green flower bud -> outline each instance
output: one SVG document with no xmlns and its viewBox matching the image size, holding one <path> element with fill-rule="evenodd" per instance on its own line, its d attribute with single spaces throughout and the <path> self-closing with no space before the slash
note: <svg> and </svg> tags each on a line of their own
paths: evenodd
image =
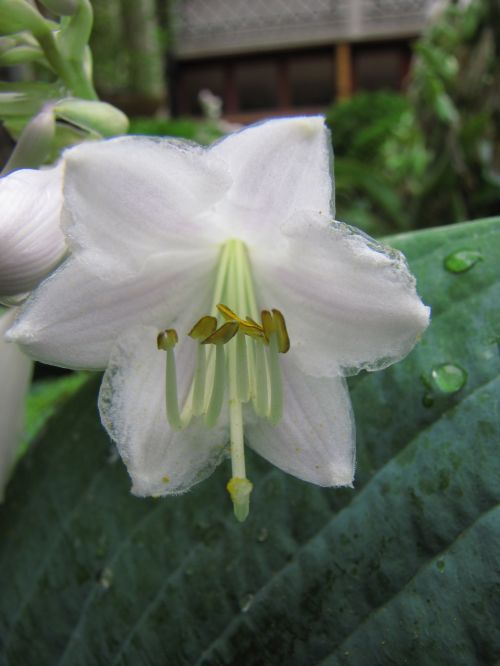
<svg viewBox="0 0 500 666">
<path fill-rule="evenodd" d="M 47 106 L 26 125 L 21 134 L 14 150 L 3 170 L 2 176 L 21 168 L 36 168 L 43 164 L 47 157 L 51 148 L 55 133 L 55 117 L 51 106 Z"/>
<path fill-rule="evenodd" d="M 34 35 L 46 33 L 49 29 L 47 23 L 40 13 L 32 6 L 24 0 L 0 0 L 0 33 L 5 34 L 11 34 L 27 30 L 31 31 Z"/>
<path fill-rule="evenodd" d="M 0 66 L 11 66 L 44 59 L 41 49 L 35 47 L 25 46 L 18 46 L 0 53 Z"/>
<path fill-rule="evenodd" d="M 54 106 L 54 112 L 57 118 L 63 119 L 88 131 L 96 132 L 105 137 L 118 135 L 126 133 L 128 129 L 128 119 L 126 115 L 112 105 L 103 102 L 82 100 L 75 98 L 68 98 L 60 101 Z"/>
</svg>

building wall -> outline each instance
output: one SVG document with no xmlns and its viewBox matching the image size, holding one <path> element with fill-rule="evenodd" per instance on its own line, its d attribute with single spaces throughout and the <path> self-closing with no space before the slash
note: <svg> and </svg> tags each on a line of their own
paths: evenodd
<svg viewBox="0 0 500 666">
<path fill-rule="evenodd" d="M 337 99 L 347 97 L 357 90 L 402 89 L 410 58 L 410 43 L 421 31 L 433 0 L 183 0 L 177 12 L 177 39 L 173 105 L 176 112 L 185 115 L 200 115 L 198 92 L 205 87 L 223 99 L 224 116 L 230 119 L 245 122 L 275 114 L 321 112 Z"/>
<path fill-rule="evenodd" d="M 206 57 L 260 51 L 276 50 L 348 41 L 401 38 L 414 36 L 422 30 L 428 13 L 437 0 L 180 0 L 175 13 L 178 34 L 177 53 L 181 59 Z"/>
</svg>

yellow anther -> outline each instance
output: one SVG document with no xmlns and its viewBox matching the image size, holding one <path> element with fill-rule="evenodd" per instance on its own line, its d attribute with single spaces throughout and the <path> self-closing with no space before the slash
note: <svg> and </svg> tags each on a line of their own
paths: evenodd
<svg viewBox="0 0 500 666">
<path fill-rule="evenodd" d="M 227 306 L 221 303 L 216 305 L 217 309 L 222 315 L 226 321 L 238 321 L 239 319 L 238 315 Z"/>
<path fill-rule="evenodd" d="M 208 344 L 221 345 L 225 344 L 235 336 L 239 329 L 239 325 L 238 322 L 232 321 L 224 324 L 207 338 L 201 342 L 204 344 Z"/>
<path fill-rule="evenodd" d="M 267 310 L 263 310 L 261 313 L 262 326 L 263 328 L 266 341 L 269 343 L 270 337 L 274 330 L 274 324 L 272 314 Z"/>
<path fill-rule="evenodd" d="M 188 334 L 191 337 L 196 340 L 204 340 L 214 333 L 217 327 L 217 321 L 215 317 L 207 315 L 201 318 L 192 328 Z"/>
<path fill-rule="evenodd" d="M 285 353 L 289 351 L 290 347 L 290 342 L 286 326 L 285 320 L 281 312 L 276 309 L 272 309 L 273 317 L 273 322 L 277 334 L 278 342 L 278 349 L 280 353 Z"/>
<path fill-rule="evenodd" d="M 221 303 L 217 305 L 217 308 L 224 318 L 228 321 L 234 321 L 238 323 L 241 331 L 245 334 L 251 337 L 260 338 L 264 337 L 264 332 L 261 326 L 249 318 L 243 319 L 239 316 L 227 306 Z"/>
<path fill-rule="evenodd" d="M 174 348 L 178 341 L 178 337 L 177 332 L 173 329 L 167 329 L 160 332 L 157 337 L 157 346 L 159 350 L 166 350 Z"/>
</svg>

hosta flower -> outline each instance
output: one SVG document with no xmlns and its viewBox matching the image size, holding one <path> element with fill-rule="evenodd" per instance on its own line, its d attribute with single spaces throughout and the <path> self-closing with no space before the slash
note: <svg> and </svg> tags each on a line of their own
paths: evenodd
<svg viewBox="0 0 500 666">
<path fill-rule="evenodd" d="M 429 312 L 416 295 L 415 283 L 402 256 L 333 220 L 330 139 L 321 117 L 275 120 L 243 130 L 206 149 L 185 142 L 130 137 L 79 146 L 65 153 L 64 221 L 72 255 L 33 295 L 9 335 L 31 354 L 49 363 L 80 368 L 107 368 L 100 393 L 101 418 L 127 465 L 136 495 L 165 495 L 182 492 L 208 475 L 229 450 L 233 471 L 228 486 L 239 519 L 246 516 L 251 485 L 245 474 L 244 442 L 286 472 L 322 486 L 352 485 L 354 466 L 354 424 L 344 376 L 362 369 L 377 370 L 407 355 L 428 323 Z"/>
<path fill-rule="evenodd" d="M 55 167 L 38 171 L 28 169 L 16 171 L 0 180 L 0 300 L 9 300 L 32 289 L 56 267 L 66 253 L 66 246 L 63 234 L 60 228 L 60 216 L 62 201 L 62 174 L 63 168 L 62 163 Z"/>
<path fill-rule="evenodd" d="M 6 330 L 12 323 L 15 314 L 14 309 L 0 314 L 0 376 L 2 380 L 2 388 L 0 388 L 0 503 L 3 499 L 5 486 L 15 461 L 17 449 L 19 445 L 24 426 L 24 398 L 31 380 L 32 361 L 14 345 L 4 342 L 3 337 Z"/>
</svg>

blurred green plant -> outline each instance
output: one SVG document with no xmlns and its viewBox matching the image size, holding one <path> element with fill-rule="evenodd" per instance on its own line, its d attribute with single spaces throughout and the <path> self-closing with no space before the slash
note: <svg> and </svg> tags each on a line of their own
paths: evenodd
<svg viewBox="0 0 500 666">
<path fill-rule="evenodd" d="M 336 166 L 338 218 L 346 219 L 376 236 L 394 230 L 435 226 L 498 213 L 500 209 L 500 107 L 498 92 L 500 85 L 500 11 L 498 4 L 478 0 L 466 6 L 451 4 L 436 18 L 416 44 L 408 96 L 392 92 L 364 93 L 337 104 L 328 111 L 327 121 L 332 130 Z"/>
<path fill-rule="evenodd" d="M 415 47 L 416 55 L 409 95 L 419 125 L 425 138 L 425 146 L 431 156 L 431 161 L 425 173 L 418 195 L 412 203 L 411 218 L 412 226 L 431 226 L 495 213 L 499 211 L 500 191 L 500 99 L 498 95 L 500 84 L 500 4 L 489 0 L 477 0 L 466 5 L 450 4 L 424 34 Z"/>
<path fill-rule="evenodd" d="M 129 119 L 115 107 L 98 100 L 92 81 L 92 56 L 88 45 L 93 19 L 92 6 L 88 0 L 43 0 L 44 14 L 26 0 L 0 0 L 0 66 L 34 65 L 45 72 L 38 81 L 0 82 L 0 120 L 17 144 L 2 172 L 3 175 L 20 168 L 34 168 L 56 159 L 62 148 L 87 139 L 94 139 L 126 133 Z"/>
<path fill-rule="evenodd" d="M 429 156 L 425 148 L 423 137 L 416 123 L 414 112 L 408 99 L 396 92 L 383 91 L 375 93 L 362 93 L 333 106 L 327 114 L 327 123 L 331 129 L 335 155 L 336 194 L 339 218 L 348 220 L 373 235 L 379 235 L 394 230 L 408 229 L 410 225 L 406 201 L 418 191 L 419 184 L 429 161 Z"/>
</svg>

